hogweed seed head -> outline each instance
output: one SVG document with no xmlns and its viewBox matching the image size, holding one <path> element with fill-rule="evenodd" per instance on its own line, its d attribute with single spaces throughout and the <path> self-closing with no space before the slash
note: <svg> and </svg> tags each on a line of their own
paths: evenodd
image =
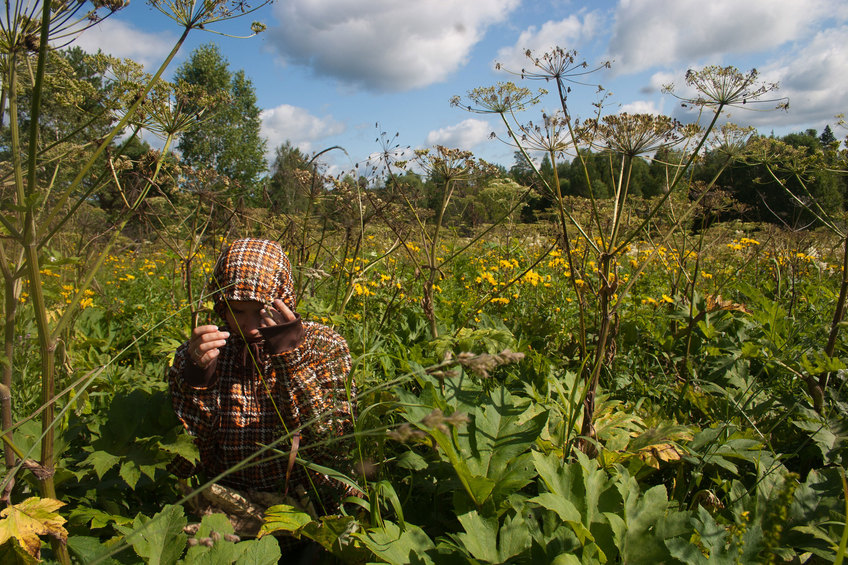
<svg viewBox="0 0 848 565">
<path fill-rule="evenodd" d="M 605 149 L 631 157 L 655 152 L 661 148 L 676 145 L 695 133 L 697 129 L 686 126 L 667 116 L 648 114 L 635 114 L 622 113 L 605 116 L 599 120 L 593 119 L 586 120 L 580 130 L 581 134 L 585 141 L 596 147 Z"/>
<path fill-rule="evenodd" d="M 778 109 L 788 109 L 788 98 L 768 99 L 762 99 L 765 95 L 778 89 L 778 83 L 760 81 L 758 72 L 755 68 L 745 73 L 732 66 L 723 67 L 712 65 L 699 70 L 689 69 L 685 76 L 686 85 L 695 90 L 695 95 L 689 98 L 678 97 L 684 104 L 699 107 L 719 108 L 728 106 L 751 109 L 753 103 L 775 103 Z M 674 95 L 674 85 L 667 85 L 663 89 Z"/>
<path fill-rule="evenodd" d="M 573 147 L 573 141 L 568 128 L 568 117 L 556 111 L 553 115 L 543 114 L 541 124 L 530 122 L 521 126 L 519 136 L 525 148 L 529 150 L 538 150 L 550 153 L 562 153 Z"/>
<path fill-rule="evenodd" d="M 464 102 L 460 96 L 454 96 L 451 100 L 451 105 L 474 113 L 487 114 L 499 114 L 510 113 L 523 110 L 528 106 L 536 103 L 547 92 L 543 89 L 534 94 L 530 89 L 518 86 L 511 82 L 502 82 L 494 86 L 474 88 L 467 93 L 468 102 Z"/>
<path fill-rule="evenodd" d="M 422 439 L 426 437 L 425 433 L 419 430 L 413 428 L 409 422 L 402 424 L 395 429 L 387 432 L 387 437 L 396 441 L 403 443 L 411 439 Z"/>
<path fill-rule="evenodd" d="M 524 353 L 514 352 L 509 349 L 506 349 L 498 354 L 491 354 L 485 353 L 479 355 L 467 352 L 460 353 L 457 357 L 459 364 L 481 377 L 486 378 L 490 376 L 489 371 L 501 365 L 518 362 L 524 358 Z"/>
</svg>

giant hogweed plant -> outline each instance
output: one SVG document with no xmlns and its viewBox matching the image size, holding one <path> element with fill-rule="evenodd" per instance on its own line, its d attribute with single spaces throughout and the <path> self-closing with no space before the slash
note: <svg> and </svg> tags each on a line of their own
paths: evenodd
<svg viewBox="0 0 848 565">
<path fill-rule="evenodd" d="M 745 154 L 739 158 L 749 163 L 763 165 L 769 176 L 779 185 L 794 204 L 810 213 L 816 221 L 837 237 L 842 248 L 841 267 L 842 275 L 837 298 L 835 303 L 827 338 L 822 351 L 826 357 L 831 358 L 836 354 L 840 329 L 843 325 L 848 299 L 848 232 L 844 216 L 837 216 L 824 209 L 810 191 L 809 184 L 816 175 L 827 171 L 843 175 L 848 174 L 848 155 L 844 149 L 828 160 L 822 151 L 810 153 L 805 147 L 793 147 L 782 141 L 761 137 L 753 141 Z M 832 380 L 832 371 L 824 371 L 816 375 L 803 370 L 797 373 L 805 383 L 817 412 L 822 413 L 824 406 L 824 394 Z"/>
<path fill-rule="evenodd" d="M 146 184 L 127 201 L 110 239 L 84 275 L 74 285 L 77 291 L 66 306 L 54 317 L 43 292 L 41 275 L 49 248 L 62 228 L 68 225 L 82 205 L 110 180 L 110 170 L 101 170 L 103 157 L 115 138 L 131 125 L 138 111 L 192 31 L 251 12 L 263 4 L 251 8 L 241 2 L 154 1 L 152 6 L 174 19 L 184 31 L 153 76 L 123 82 L 125 105 L 105 119 L 113 124 L 106 135 L 89 141 L 85 157 L 80 164 L 68 159 L 72 140 L 78 146 L 77 131 L 57 140 L 42 137 L 43 117 L 42 109 L 50 58 L 55 48 L 66 45 L 101 17 L 123 7 L 124 2 L 65 2 L 17 0 L 9 3 L 0 19 L 0 64 L 3 74 L 1 97 L 7 115 L 10 163 L 3 176 L 11 179 L 9 192 L 3 194 L 4 206 L 0 221 L 5 236 L 0 261 L 3 265 L 5 308 L 4 380 L 0 398 L 3 402 L 3 434 L 9 470 L 3 485 L 9 486 L 27 456 L 11 441 L 10 394 L 13 369 L 11 365 L 16 306 L 26 279 L 38 337 L 42 393 L 40 457 L 36 465 L 27 467 L 35 470 L 43 497 L 55 499 L 54 413 L 57 345 L 64 331 L 73 324 L 81 301 L 133 211 L 141 204 L 156 181 L 158 167 Z M 67 548 L 56 541 L 53 545 L 57 559 L 69 563 Z M 27 79 L 30 104 L 25 117 L 19 106 Z M 261 31 L 261 24 L 253 24 L 253 32 Z M 21 461 L 14 465 L 16 455 Z M 92 176 L 99 181 L 90 183 Z"/>
<path fill-rule="evenodd" d="M 722 113 L 730 107 L 750 106 L 776 88 L 776 84 L 760 83 L 757 72 L 743 73 L 732 67 L 710 67 L 686 73 L 686 84 L 692 95 L 685 97 L 684 104 L 697 107 L 708 123 L 684 125 L 666 116 L 639 114 L 603 115 L 603 100 L 597 104 L 593 117 L 580 121 L 569 106 L 570 87 L 585 80 L 584 76 L 593 71 L 586 62 L 579 62 L 576 52 L 557 48 L 538 57 L 527 51 L 531 65 L 514 74 L 525 80 L 543 80 L 555 87 L 555 98 L 561 108 L 553 114 L 544 115 L 541 124 L 522 124 L 516 114 L 548 93 L 542 90 L 535 94 L 529 89 L 510 82 L 471 90 L 465 100 L 455 96 L 453 104 L 469 111 L 499 115 L 508 133 L 507 141 L 516 147 L 530 164 L 544 189 L 554 199 L 561 231 L 560 240 L 568 256 L 576 236 L 586 242 L 594 267 L 587 271 L 570 262 L 573 290 L 578 302 L 578 363 L 587 386 L 584 398 L 580 448 L 589 453 L 595 452 L 593 418 L 597 388 L 601 374 L 611 366 L 616 352 L 616 337 L 622 301 L 647 264 L 637 269 L 626 283 L 619 277 L 619 266 L 629 245 L 641 237 L 673 193 L 686 187 L 686 176 L 710 138 Z M 624 219 L 635 213 L 628 196 L 634 159 L 676 146 L 682 147 L 679 161 L 671 170 L 663 193 L 634 227 L 626 230 Z M 583 169 L 592 207 L 589 222 L 582 222 L 568 210 L 556 173 L 556 162 L 570 153 Z M 583 154 L 586 149 L 600 150 L 609 156 L 612 187 L 613 212 L 611 218 L 600 213 L 593 186 L 599 180 L 592 178 Z M 534 163 L 530 151 L 542 152 L 550 158 L 554 174 L 552 183 L 544 177 Z M 676 221 L 657 240 L 662 246 L 694 211 L 699 199 L 677 215 Z"/>
<path fill-rule="evenodd" d="M 451 328 L 440 325 L 438 311 L 438 283 L 444 276 L 444 271 L 457 260 L 470 254 L 472 249 L 497 227 L 510 222 L 513 215 L 523 204 L 531 189 L 524 190 L 512 197 L 507 206 L 500 206 L 501 210 L 488 227 L 480 231 L 457 249 L 444 248 L 447 213 L 462 188 L 475 183 L 487 183 L 494 169 L 491 164 L 473 157 L 470 152 L 442 146 L 415 150 L 414 161 L 434 185 L 434 210 L 432 215 L 417 201 L 397 171 L 406 169 L 409 163 L 384 141 L 380 161 L 386 171 L 388 183 L 401 200 L 413 226 L 412 230 L 402 229 L 396 221 L 381 214 L 382 219 L 395 234 L 414 264 L 418 263 L 415 276 L 421 280 L 422 290 L 421 306 L 428 324 L 431 339 L 436 340 L 443 337 Z M 547 256 L 553 249 L 553 245 L 539 255 L 535 263 L 500 287 L 483 296 L 468 309 L 465 317 L 453 325 L 453 339 L 468 329 L 467 324 L 491 300 L 504 293 Z M 423 251 L 424 263 L 419 263 L 413 251 L 418 248 L 417 241 Z"/>
</svg>

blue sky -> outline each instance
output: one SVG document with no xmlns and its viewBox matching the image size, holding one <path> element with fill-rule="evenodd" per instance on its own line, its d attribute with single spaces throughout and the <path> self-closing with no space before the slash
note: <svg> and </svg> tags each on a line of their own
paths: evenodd
<svg viewBox="0 0 848 565">
<path fill-rule="evenodd" d="M 611 59 L 611 68 L 590 77 L 613 94 L 605 102 L 604 113 L 633 112 L 664 113 L 688 122 L 695 119 L 660 87 L 671 82 L 682 86 L 685 70 L 710 64 L 733 65 L 743 70 L 757 68 L 765 81 L 780 82 L 779 95 L 790 98 L 789 112 L 733 111 L 730 121 L 780 135 L 829 124 L 840 139 L 848 132 L 836 126 L 835 115 L 848 109 L 848 3 L 841 0 L 622 0 L 616 1 L 518 0 L 279 0 L 246 17 L 212 29 L 235 35 L 248 35 L 252 20 L 264 22 L 268 31 L 249 39 L 238 39 L 195 30 L 167 74 L 168 78 L 199 44 L 216 42 L 234 70 L 243 69 L 255 86 L 269 152 L 288 139 L 308 154 L 339 145 L 348 153 L 333 151 L 324 161 L 334 173 L 362 164 L 381 147 L 375 140 L 381 130 L 398 136 L 399 144 L 416 148 L 440 144 L 470 150 L 480 157 L 510 167 L 514 150 L 489 137 L 490 132 L 504 132 L 496 117 L 473 115 L 450 106 L 450 97 L 515 78 L 494 68 L 495 60 L 514 70 L 526 65 L 523 53 L 528 48 L 540 53 L 555 45 L 575 50 L 591 65 Z M 102 51 L 142 62 L 151 72 L 162 61 L 182 30 L 174 22 L 144 3 L 136 2 L 80 36 L 76 43 L 88 51 Z M 577 87 L 569 101 L 574 116 L 590 117 L 596 89 Z M 557 101 L 550 96 L 523 116 L 523 121 L 538 120 L 542 110 L 555 110 Z"/>
</svg>

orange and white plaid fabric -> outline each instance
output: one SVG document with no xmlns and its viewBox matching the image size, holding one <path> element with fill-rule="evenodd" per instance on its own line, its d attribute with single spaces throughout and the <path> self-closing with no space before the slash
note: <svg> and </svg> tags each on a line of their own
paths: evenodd
<svg viewBox="0 0 848 565">
<path fill-rule="evenodd" d="M 301 430 L 300 457 L 333 468 L 335 460 L 330 454 L 338 452 L 339 445 L 315 445 L 323 440 L 339 437 L 352 431 L 352 413 L 355 401 L 355 388 L 350 378 L 351 360 L 346 341 L 330 328 L 311 322 L 302 322 L 304 338 L 294 349 L 280 353 L 274 351 L 266 341 L 244 343 L 237 331 L 227 328 L 231 334 L 216 360 L 213 378 L 207 387 L 192 387 L 184 377 L 191 363 L 185 342 L 177 351 L 168 376 L 174 411 L 195 440 L 200 452 L 200 466 L 208 478 L 229 471 L 259 450 L 296 431 Z M 221 255 L 210 283 L 219 292 L 215 297 L 216 311 L 226 306 L 225 299 L 270 301 L 279 296 L 293 309 L 292 279 L 288 260 L 278 244 L 262 240 L 237 240 Z M 268 450 L 245 467 L 231 472 L 218 482 L 224 485 L 243 490 L 280 490 L 286 478 L 290 438 L 276 445 L 283 455 Z M 307 479 L 305 470 L 297 466 L 291 477 L 292 486 L 300 484 L 310 493 L 313 485 L 332 487 L 332 481 L 310 471 L 311 482 Z M 190 476 L 195 470 L 183 460 L 171 466 L 181 476 Z"/>
<path fill-rule="evenodd" d="M 290 262 L 278 243 L 267 240 L 248 238 L 235 241 L 224 250 L 216 263 L 207 286 L 207 292 L 213 296 L 216 312 L 223 317 L 225 300 L 270 302 L 279 297 L 294 312 L 295 306 Z"/>
</svg>

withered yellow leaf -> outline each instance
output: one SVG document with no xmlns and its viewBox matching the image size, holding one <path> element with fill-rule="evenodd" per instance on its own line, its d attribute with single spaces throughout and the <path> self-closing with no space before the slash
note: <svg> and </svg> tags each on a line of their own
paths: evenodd
<svg viewBox="0 0 848 565">
<path fill-rule="evenodd" d="M 639 453 L 640 458 L 649 466 L 659 469 L 661 462 L 667 462 L 681 460 L 681 455 L 675 447 L 668 443 L 663 443 L 644 447 Z"/>
<path fill-rule="evenodd" d="M 0 511 L 0 544 L 4 543 L 11 538 L 16 538 L 29 554 L 37 558 L 40 552 L 41 540 L 39 536 L 49 535 L 66 543 L 68 534 L 63 524 L 67 521 L 55 511 L 65 504 L 58 500 L 47 498 L 31 497 L 18 504 L 13 505 Z"/>
</svg>

